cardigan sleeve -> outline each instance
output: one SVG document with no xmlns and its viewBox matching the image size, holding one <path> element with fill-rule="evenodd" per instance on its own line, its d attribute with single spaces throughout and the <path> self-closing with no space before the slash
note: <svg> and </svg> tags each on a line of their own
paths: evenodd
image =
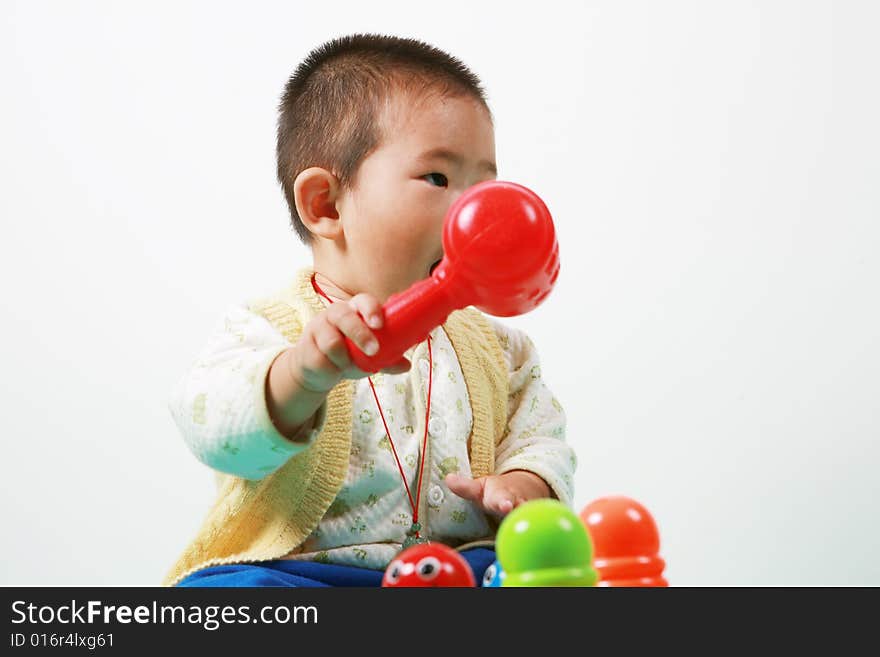
<svg viewBox="0 0 880 657">
<path fill-rule="evenodd" d="M 542 477 L 559 500 L 570 506 L 574 497 L 574 473 L 577 463 L 576 453 L 565 441 L 566 417 L 563 409 L 542 378 L 537 349 L 525 332 L 505 325 L 490 316 L 490 321 L 502 346 L 509 375 L 508 420 L 505 435 L 496 448 L 495 475 L 514 470 L 527 470 Z"/>
<path fill-rule="evenodd" d="M 266 400 L 265 383 L 272 361 L 292 344 L 263 317 L 250 310 L 246 304 L 231 305 L 215 327 L 201 353 L 172 387 L 168 403 L 169 410 L 188 448 L 203 463 L 216 470 L 252 480 L 260 479 L 281 467 L 288 459 L 305 449 L 313 442 L 323 426 L 326 415 L 326 403 L 317 412 L 305 443 L 294 443 L 280 433 L 270 418 Z"/>
</svg>

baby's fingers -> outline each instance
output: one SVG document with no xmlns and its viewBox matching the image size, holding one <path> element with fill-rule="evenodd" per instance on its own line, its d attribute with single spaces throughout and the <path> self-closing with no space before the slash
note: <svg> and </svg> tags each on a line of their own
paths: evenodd
<svg viewBox="0 0 880 657">
<path fill-rule="evenodd" d="M 360 293 L 349 299 L 348 303 L 350 307 L 361 315 L 368 326 L 373 329 L 379 329 L 383 326 L 384 320 L 384 312 L 382 307 L 378 300 L 370 294 L 364 293 Z"/>
<path fill-rule="evenodd" d="M 341 372 L 348 367 L 350 360 L 346 343 L 343 335 L 336 325 L 332 323 L 328 317 L 319 315 L 312 327 L 313 337 L 313 342 L 318 359 L 325 359 Z M 310 365 L 318 369 L 326 369 L 326 364 L 319 361 Z"/>
<path fill-rule="evenodd" d="M 328 319 L 340 332 L 346 336 L 364 353 L 369 356 L 375 355 L 380 347 L 374 335 L 350 304 L 344 304 L 334 304 L 328 311 Z"/>
<path fill-rule="evenodd" d="M 518 496 L 511 490 L 505 486 L 497 484 L 497 479 L 491 486 L 487 486 L 483 498 L 483 502 L 484 508 L 489 512 L 501 516 L 503 516 L 510 512 L 517 504 L 517 500 Z"/>
<path fill-rule="evenodd" d="M 491 501 L 487 502 L 486 507 L 490 512 L 500 515 L 505 515 L 511 511 L 514 507 L 514 503 L 512 499 L 508 497 L 504 497 L 502 498 L 497 498 Z"/>
<path fill-rule="evenodd" d="M 462 498 L 482 504 L 482 500 L 484 491 L 485 477 L 475 479 L 455 473 L 450 473 L 445 478 L 445 483 L 449 487 L 450 491 Z"/>
</svg>

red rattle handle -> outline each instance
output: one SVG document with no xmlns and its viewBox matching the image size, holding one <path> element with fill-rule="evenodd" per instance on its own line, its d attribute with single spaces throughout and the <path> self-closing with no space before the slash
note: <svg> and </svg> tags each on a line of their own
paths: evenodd
<svg viewBox="0 0 880 657">
<path fill-rule="evenodd" d="M 464 192 L 449 209 L 445 218 L 442 237 L 444 257 L 431 276 L 388 298 L 383 306 L 385 318 L 384 327 L 374 332 L 379 343 L 379 350 L 372 358 L 363 353 L 350 339 L 346 338 L 349 354 L 357 367 L 366 372 L 375 372 L 398 361 L 408 348 L 426 339 L 431 330 L 444 322 L 451 312 L 472 305 L 493 316 L 512 316 L 524 314 L 538 306 L 551 292 L 559 274 L 559 252 L 552 218 L 544 203 L 534 192 L 519 184 L 501 181 L 488 181 L 473 186 Z"/>
</svg>

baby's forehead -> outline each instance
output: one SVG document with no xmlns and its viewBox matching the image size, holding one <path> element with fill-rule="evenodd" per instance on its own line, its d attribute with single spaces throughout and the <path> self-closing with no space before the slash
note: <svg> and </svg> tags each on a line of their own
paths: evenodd
<svg viewBox="0 0 880 657">
<path fill-rule="evenodd" d="M 383 105 L 375 118 L 384 141 L 396 141 L 421 134 L 423 140 L 444 142 L 444 134 L 459 132 L 464 125 L 482 124 L 483 128 L 494 133 L 491 116 L 480 100 L 467 94 L 434 92 L 430 94 L 399 93 L 389 98 Z M 442 147 L 440 142 L 430 147 Z M 469 108 L 463 112 L 462 107 Z"/>
<path fill-rule="evenodd" d="M 439 82 L 430 83 L 423 81 L 415 85 L 395 84 L 390 85 L 381 99 L 377 119 L 383 119 L 391 125 L 396 125 L 434 114 L 438 107 L 453 101 L 462 101 L 484 110 L 487 118 L 491 121 L 490 115 L 482 100 L 470 93 Z"/>
<path fill-rule="evenodd" d="M 393 128 L 399 127 L 430 114 L 432 105 L 452 96 L 434 89 L 414 90 L 401 89 L 393 86 L 385 95 L 379 105 L 376 120 L 380 125 Z"/>
</svg>

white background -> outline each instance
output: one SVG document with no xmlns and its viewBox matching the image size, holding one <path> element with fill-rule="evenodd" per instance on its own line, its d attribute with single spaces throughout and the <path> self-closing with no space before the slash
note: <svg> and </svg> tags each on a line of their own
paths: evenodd
<svg viewBox="0 0 880 657">
<path fill-rule="evenodd" d="M 623 493 L 643 502 L 658 522 L 672 585 L 880 584 L 878 442 L 880 172 L 878 4 L 850 2 L 352 3 L 4 2 L 0 6 L 0 233 L 2 398 L 2 584 L 155 585 L 194 534 L 214 494 L 212 474 L 187 451 L 166 408 L 168 393 L 228 304 L 274 289 L 310 258 L 288 227 L 287 211 L 274 174 L 275 110 L 285 80 L 310 49 L 335 36 L 363 30 L 420 38 L 455 54 L 483 78 L 496 119 L 500 178 L 523 183 L 541 194 L 553 213 L 561 246 L 562 274 L 551 298 L 531 314 L 507 321 L 527 329 L 540 349 L 546 379 L 568 412 L 568 439 L 578 452 L 576 506 L 608 493 Z"/>
</svg>

